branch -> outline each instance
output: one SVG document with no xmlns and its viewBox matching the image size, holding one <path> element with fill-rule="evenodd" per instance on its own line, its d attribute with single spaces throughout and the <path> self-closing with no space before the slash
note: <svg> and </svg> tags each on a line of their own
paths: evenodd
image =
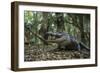
<svg viewBox="0 0 100 73">
<path fill-rule="evenodd" d="M 27 27 L 27 28 L 32 34 L 36 36 L 42 41 L 46 44 L 48 44 L 48 41 L 47 41 L 40 35 L 35 32 L 34 33 L 31 29 L 30 31 L 30 28 Z"/>
</svg>

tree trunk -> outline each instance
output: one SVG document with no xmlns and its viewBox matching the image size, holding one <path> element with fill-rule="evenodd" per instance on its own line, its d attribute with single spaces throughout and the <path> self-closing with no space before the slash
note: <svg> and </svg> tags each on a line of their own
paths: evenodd
<svg viewBox="0 0 100 73">
<path fill-rule="evenodd" d="M 63 32 L 65 30 L 64 25 L 64 18 L 62 13 L 56 13 L 56 20 L 57 28 L 57 32 Z"/>
<path fill-rule="evenodd" d="M 84 29 L 83 18 L 83 14 L 82 16 L 80 13 L 79 18 L 80 29 L 81 35 L 81 40 L 84 44 L 85 42 Z"/>
<path fill-rule="evenodd" d="M 42 37 L 44 37 L 44 35 L 48 30 L 47 26 L 48 28 L 48 21 L 47 16 L 48 18 L 48 13 L 47 12 L 43 12 L 43 16 L 41 28 L 40 28 L 39 32 Z"/>
</svg>

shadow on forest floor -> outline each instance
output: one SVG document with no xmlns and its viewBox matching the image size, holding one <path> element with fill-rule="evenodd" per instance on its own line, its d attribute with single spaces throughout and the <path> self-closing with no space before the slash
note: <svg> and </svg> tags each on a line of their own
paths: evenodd
<svg viewBox="0 0 100 73">
<path fill-rule="evenodd" d="M 27 46 L 25 46 L 24 57 L 24 61 L 42 61 L 55 60 L 60 60 L 73 59 L 85 59 L 90 58 L 90 52 L 88 52 L 85 50 L 86 51 L 82 50 L 81 53 L 79 51 L 71 50 L 60 50 L 54 49 L 57 47 L 53 46 L 33 46 L 30 48 Z M 85 53 L 82 53 L 83 52 Z"/>
</svg>

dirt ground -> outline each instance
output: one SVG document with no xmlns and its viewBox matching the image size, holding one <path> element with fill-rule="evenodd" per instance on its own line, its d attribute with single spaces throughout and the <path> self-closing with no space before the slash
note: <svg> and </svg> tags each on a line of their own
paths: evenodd
<svg viewBox="0 0 100 73">
<path fill-rule="evenodd" d="M 61 49 L 60 50 L 55 48 L 58 48 L 55 46 L 41 46 L 39 45 L 37 46 L 38 45 L 30 47 L 29 46 L 25 46 L 24 55 L 24 61 L 41 61 L 56 60 L 60 60 L 75 59 L 83 59 L 90 58 L 90 52 L 88 52 L 85 50 L 81 50 L 81 52 L 73 50 L 69 50 Z"/>
</svg>

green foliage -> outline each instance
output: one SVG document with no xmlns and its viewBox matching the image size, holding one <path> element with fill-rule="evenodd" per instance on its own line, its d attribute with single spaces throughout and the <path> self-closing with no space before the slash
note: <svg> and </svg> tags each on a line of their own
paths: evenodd
<svg viewBox="0 0 100 73">
<path fill-rule="evenodd" d="M 89 46 L 90 40 L 90 15 L 88 14 L 82 14 L 66 13 L 62 13 L 48 12 L 44 12 L 28 11 L 24 11 L 24 25 L 25 27 L 24 32 L 25 36 L 27 39 L 27 41 L 32 42 L 34 43 L 32 44 L 35 44 L 42 43 L 42 42 L 39 38 L 34 35 L 29 31 L 28 30 L 27 28 L 29 28 L 31 31 L 36 32 L 36 33 L 42 35 L 40 36 L 44 36 L 45 32 L 49 31 L 56 32 L 66 32 L 75 37 L 79 40 L 84 42 L 87 46 Z"/>
</svg>

